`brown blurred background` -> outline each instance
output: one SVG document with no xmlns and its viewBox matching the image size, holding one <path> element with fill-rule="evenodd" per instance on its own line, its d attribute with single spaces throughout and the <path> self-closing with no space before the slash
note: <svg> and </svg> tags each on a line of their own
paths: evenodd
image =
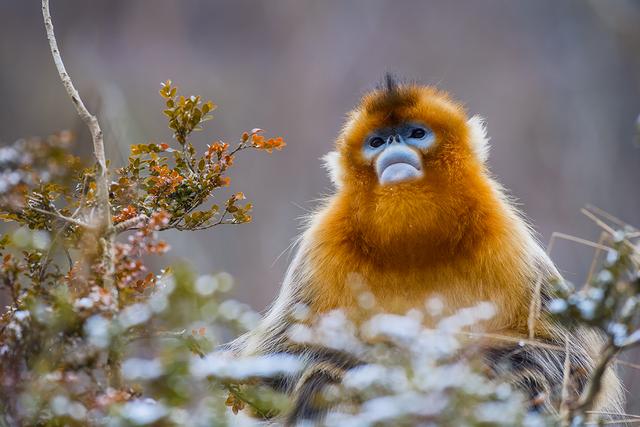
<svg viewBox="0 0 640 427">
<path fill-rule="evenodd" d="M 553 230 L 597 240 L 600 231 L 578 211 L 589 202 L 640 226 L 640 149 L 633 144 L 640 107 L 640 2 L 635 0 L 437 1 L 332 0 L 328 1 L 296 0 L 173 1 L 165 0 L 57 0 L 51 6 L 57 37 L 69 72 L 91 110 L 99 113 L 112 163 L 121 165 L 131 144 L 170 139 L 162 113 L 159 82 L 171 77 L 184 94 L 199 93 L 220 105 L 214 119 L 194 140 L 199 147 L 218 138 L 234 142 L 242 131 L 259 126 L 284 137 L 289 147 L 277 154 L 242 153 L 233 176 L 232 190 L 243 191 L 255 205 L 253 223 L 238 227 L 169 235 L 173 257 L 188 259 L 200 272 L 229 271 L 236 279 L 236 297 L 261 310 L 273 299 L 290 257 L 288 253 L 279 258 L 299 231 L 299 218 L 315 205 L 313 200 L 332 190 L 318 159 L 330 149 L 347 110 L 388 71 L 445 89 L 466 104 L 470 113 L 486 116 L 492 147 L 490 163 L 495 174 L 516 196 L 546 245 Z M 0 144 L 7 144 L 22 136 L 46 135 L 64 127 L 79 133 L 78 153 L 89 156 L 89 139 L 59 81 L 47 47 L 39 1 L 1 0 L 0 11 Z M 551 254 L 568 279 L 580 284 L 585 278 L 593 251 L 569 242 L 558 242 Z M 630 413 L 640 413 L 640 371 L 623 368 L 630 394 Z M 640 361 L 637 354 L 625 358 Z"/>
</svg>

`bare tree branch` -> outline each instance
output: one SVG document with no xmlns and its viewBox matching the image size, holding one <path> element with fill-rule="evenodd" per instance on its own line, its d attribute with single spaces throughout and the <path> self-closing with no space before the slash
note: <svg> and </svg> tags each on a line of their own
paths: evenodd
<svg viewBox="0 0 640 427">
<path fill-rule="evenodd" d="M 94 228 L 90 225 L 78 220 L 74 218 L 65 216 L 59 213 L 46 210 L 34 206 L 30 206 L 26 209 L 32 210 L 39 213 L 50 216 L 57 219 L 76 225 L 85 229 L 91 229 Z"/>
<path fill-rule="evenodd" d="M 115 232 L 117 233 L 121 233 L 132 229 L 136 229 L 149 220 L 148 216 L 144 214 L 141 214 L 134 217 L 119 223 L 114 226 Z"/>
<path fill-rule="evenodd" d="M 62 60 L 55 36 L 49 8 L 49 0 L 42 0 L 42 10 L 47 38 L 49 43 L 52 56 L 60 78 L 79 115 L 90 131 L 93 143 L 94 155 L 98 164 L 98 169 L 96 177 L 97 196 L 100 212 L 100 222 L 104 230 L 105 239 L 101 239 L 102 245 L 102 262 L 105 273 L 103 280 L 104 287 L 111 292 L 118 302 L 117 291 L 114 282 L 114 269 L 113 249 L 115 234 L 112 223 L 109 195 L 109 185 L 102 130 L 96 117 L 89 112 L 85 106 L 68 73 Z"/>
<path fill-rule="evenodd" d="M 538 277 L 534 287 L 534 291 L 532 297 L 529 310 L 528 323 L 529 340 L 535 340 L 535 331 L 536 323 L 540 315 L 542 304 L 541 292 L 542 288 L 542 278 Z"/>
</svg>

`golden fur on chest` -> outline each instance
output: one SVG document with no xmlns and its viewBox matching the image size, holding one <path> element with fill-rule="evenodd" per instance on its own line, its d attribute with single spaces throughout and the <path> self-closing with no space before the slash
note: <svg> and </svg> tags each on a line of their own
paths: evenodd
<svg viewBox="0 0 640 427">
<path fill-rule="evenodd" d="M 478 197 L 484 198 L 482 207 L 474 200 L 468 200 L 472 209 L 447 209 L 447 200 L 440 200 L 438 209 L 433 209 L 433 203 L 428 196 L 405 199 L 403 194 L 397 194 L 373 204 L 356 195 L 344 194 L 330 201 L 310 230 L 314 244 L 309 250 L 309 265 L 313 273 L 309 279 L 308 298 L 314 311 L 319 313 L 338 308 L 357 314 L 360 310 L 357 297 L 360 290 L 368 290 L 374 295 L 378 308 L 388 312 L 403 313 L 412 308 L 423 309 L 428 298 L 436 295 L 442 299 L 448 313 L 486 301 L 493 302 L 498 310 L 496 317 L 485 327 L 495 330 L 524 332 L 531 293 L 532 269 L 529 258 L 521 244 L 522 236 L 515 218 L 503 212 L 502 202 L 494 196 L 489 204 L 491 191 L 477 190 Z M 405 190 L 416 194 L 416 185 Z M 369 220 L 357 219 L 363 216 Z"/>
</svg>

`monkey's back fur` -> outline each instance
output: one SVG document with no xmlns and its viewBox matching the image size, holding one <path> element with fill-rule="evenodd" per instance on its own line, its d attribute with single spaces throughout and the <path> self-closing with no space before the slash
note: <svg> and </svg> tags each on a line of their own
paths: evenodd
<svg viewBox="0 0 640 427">
<path fill-rule="evenodd" d="M 415 85 L 399 85 L 389 82 L 387 86 L 367 94 L 349 117 L 337 141 L 336 150 L 324 158 L 337 190 L 310 219 L 308 227 L 299 240 L 297 253 L 288 270 L 278 297 L 258 328 L 235 342 L 234 347 L 243 354 L 294 352 L 306 361 L 308 367 L 302 376 L 286 380 L 280 387 L 295 394 L 296 405 L 288 421 L 319 416 L 320 410 L 312 406 L 313 397 L 325 384 L 340 381 L 342 371 L 363 362 L 325 349 L 300 347 L 288 342 L 287 331 L 296 304 L 306 304 L 314 315 L 341 308 L 356 321 L 363 314 L 350 283 L 355 277 L 368 288 L 382 311 L 403 314 L 413 308 L 422 308 L 429 297 L 436 296 L 444 300 L 447 315 L 482 301 L 492 302 L 497 310 L 496 315 L 481 326 L 488 333 L 527 338 L 532 300 L 539 289 L 541 310 L 535 329 L 535 338 L 552 345 L 546 348 L 494 342 L 482 354 L 494 372 L 508 377 L 534 399 L 544 396 L 542 406 L 557 411 L 563 378 L 564 352 L 550 347 L 564 348 L 567 339 L 571 350 L 572 393 L 576 396 L 580 394 L 602 343 L 595 333 L 581 329 L 566 328 L 551 321 L 546 314 L 551 285 L 561 276 L 534 236 L 532 231 L 503 189 L 491 176 L 486 164 L 488 149 L 484 126 L 480 117 L 467 118 L 463 108 L 445 93 L 431 87 Z M 362 155 L 360 146 L 372 129 L 415 121 L 428 124 L 435 134 L 436 144 L 423 153 L 424 173 L 420 179 L 381 187 L 371 166 Z M 619 411 L 622 403 L 619 381 L 610 370 L 599 400 L 600 410 Z"/>
</svg>

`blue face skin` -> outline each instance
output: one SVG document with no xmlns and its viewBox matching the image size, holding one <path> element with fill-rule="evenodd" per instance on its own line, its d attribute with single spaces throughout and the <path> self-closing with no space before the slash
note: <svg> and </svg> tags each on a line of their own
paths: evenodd
<svg viewBox="0 0 640 427">
<path fill-rule="evenodd" d="M 435 141 L 435 136 L 431 129 L 424 125 L 415 123 L 408 123 L 392 128 L 385 128 L 374 131 L 370 136 L 365 139 L 363 150 L 364 157 L 374 163 L 380 185 L 389 185 L 419 178 L 423 174 L 422 169 L 421 152 L 432 146 Z"/>
</svg>

